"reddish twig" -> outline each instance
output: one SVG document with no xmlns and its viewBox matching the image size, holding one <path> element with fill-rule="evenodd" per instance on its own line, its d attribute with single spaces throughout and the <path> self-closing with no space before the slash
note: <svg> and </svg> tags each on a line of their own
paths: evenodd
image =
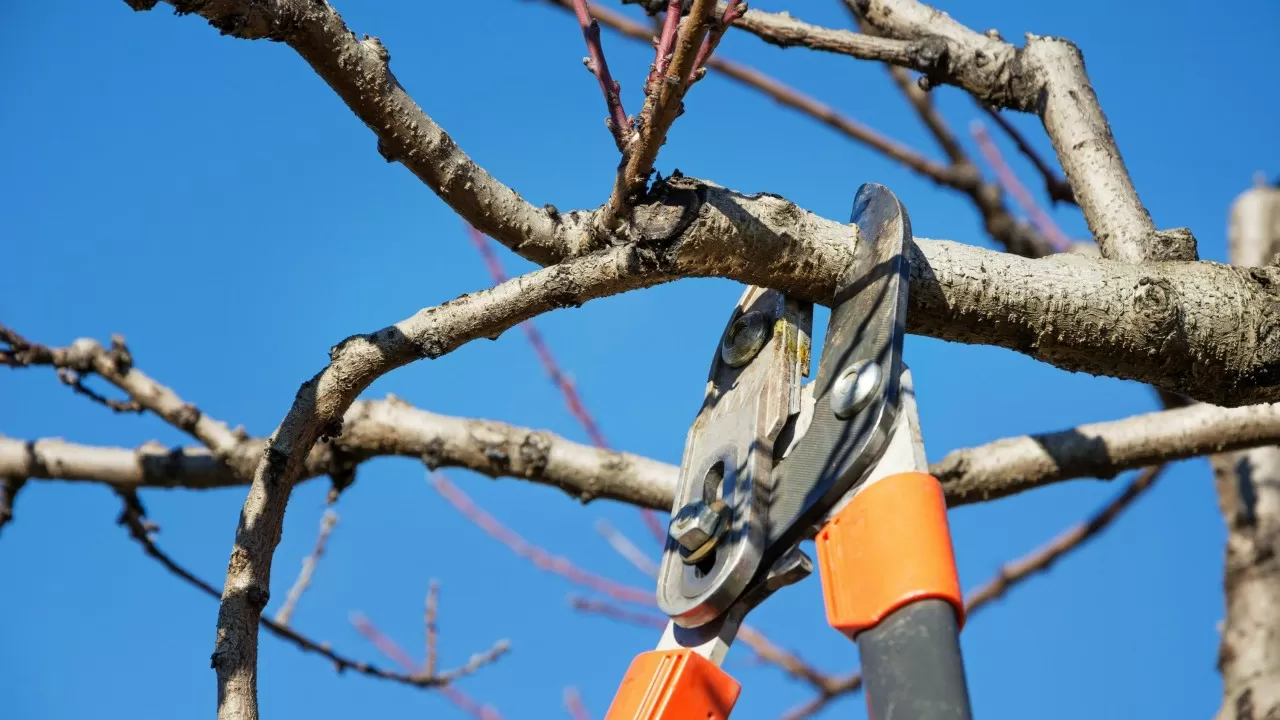
<svg viewBox="0 0 1280 720">
<path fill-rule="evenodd" d="M 1016 128 L 996 109 L 984 104 L 978 103 L 982 108 L 992 119 L 1013 141 L 1023 155 L 1028 158 L 1044 178 L 1046 192 L 1053 203 L 1064 202 L 1072 204 L 1076 204 L 1074 192 L 1066 178 L 1059 175 L 1053 171 Z"/>
<path fill-rule="evenodd" d="M 590 720 L 590 716 L 586 709 L 579 692 L 573 687 L 566 687 L 563 696 L 564 707 L 571 720 Z"/>
<path fill-rule="evenodd" d="M 596 523 L 596 529 L 606 540 L 614 550 L 631 564 L 643 573 L 651 577 L 656 577 L 658 570 L 658 565 L 652 560 L 621 532 L 604 519 L 599 519 Z"/>
<path fill-rule="evenodd" d="M 374 645 L 378 650 L 401 666 L 406 673 L 420 674 L 422 670 L 413 658 L 392 639 L 381 631 L 362 615 L 354 613 L 351 618 L 352 623 L 360 633 Z M 501 716 L 495 708 L 487 704 L 480 704 L 461 691 L 449 685 L 445 685 L 439 689 L 445 697 L 463 712 L 480 720 L 502 720 Z"/>
<path fill-rule="evenodd" d="M 571 379 L 564 373 L 533 321 L 526 321 L 520 324 L 520 328 L 533 348 L 545 372 L 560 392 L 570 412 L 583 428 L 594 446 L 604 449 L 611 449 L 609 444 L 592 415 L 588 410 Z M 466 224 L 469 238 L 480 254 L 495 284 L 506 282 L 509 278 L 486 236 L 470 224 Z M 665 543 L 666 529 L 653 511 L 641 508 L 641 516 L 649 530 L 660 543 Z"/>
<path fill-rule="evenodd" d="M 676 36 L 680 21 L 682 0 L 669 0 L 661 27 L 661 32 L 655 44 L 655 59 L 644 88 L 646 96 L 652 93 L 655 88 L 654 84 L 666 73 L 671 60 Z"/>
<path fill-rule="evenodd" d="M 725 32 L 732 24 L 746 12 L 747 4 L 742 0 L 729 0 L 720 20 L 710 29 L 698 53 L 694 63 L 694 68 L 688 80 L 690 85 L 702 78 L 706 72 L 705 66 L 708 59 L 718 46 Z"/>
<path fill-rule="evenodd" d="M 1065 252 L 1071 247 L 1071 241 L 1048 215 L 1042 211 L 1030 193 L 1018 179 L 1016 174 L 1005 162 L 998 148 L 986 132 L 982 122 L 975 120 L 971 125 L 971 132 L 988 164 L 991 165 L 1001 186 L 1009 193 L 1028 215 L 1032 223 L 1058 252 Z"/>
<path fill-rule="evenodd" d="M 276 614 L 274 620 L 281 625 L 288 625 L 292 615 L 301 596 L 309 586 L 316 567 L 324 552 L 329 537 L 339 519 L 337 513 L 329 509 L 323 513 L 320 529 L 312 551 L 303 561 L 301 570 L 294 584 L 289 590 L 284 602 Z"/>
<path fill-rule="evenodd" d="M 609 116 L 606 122 L 620 152 L 625 153 L 630 143 L 632 132 L 632 124 L 623 107 L 620 95 L 620 85 L 611 77 L 602 47 L 599 24 L 593 19 L 586 0 L 573 0 L 573 8 L 588 48 L 589 57 L 584 59 L 584 64 L 597 78 L 607 105 Z"/>
<path fill-rule="evenodd" d="M 479 527 L 519 556 L 532 562 L 538 569 L 558 575 L 577 585 L 591 589 L 618 600 L 638 604 L 651 605 L 655 603 L 654 592 L 650 590 L 624 585 L 581 569 L 567 558 L 554 555 L 528 542 L 479 507 L 459 488 L 439 473 L 431 473 L 428 479 L 435 489 L 461 513 Z"/>
</svg>

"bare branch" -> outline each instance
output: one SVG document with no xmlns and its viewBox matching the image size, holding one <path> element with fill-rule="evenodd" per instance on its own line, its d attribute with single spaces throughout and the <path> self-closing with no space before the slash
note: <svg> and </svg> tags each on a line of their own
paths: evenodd
<svg viewBox="0 0 1280 720">
<path fill-rule="evenodd" d="M 322 516 L 320 527 L 312 552 L 304 559 L 299 575 L 290 589 L 284 602 L 275 615 L 274 621 L 283 626 L 287 626 L 302 594 L 309 586 L 316 567 L 323 554 L 330 534 L 338 522 L 338 514 L 331 509 L 326 509 Z"/>
<path fill-rule="evenodd" d="M 900 142 L 890 139 L 819 101 L 752 67 L 713 55 L 705 62 L 708 67 L 743 85 L 761 92 L 781 104 L 808 115 L 856 141 L 862 143 L 896 161 L 930 180 L 951 186 L 963 180 L 948 168 L 928 158 Z M 592 14 L 599 22 L 625 36 L 639 41 L 648 42 L 651 36 L 647 27 L 604 5 L 590 4 Z M 566 10 L 571 10 L 571 0 L 545 0 L 549 3 Z"/>
<path fill-rule="evenodd" d="M 954 451 L 929 468 L 946 488 L 948 504 L 953 506 L 993 499 L 1066 479 L 1084 477 L 1109 478 L 1130 469 L 1243 447 L 1252 447 L 1280 441 L 1280 403 L 1228 409 L 1198 404 L 1130 417 L 1122 420 L 1083 425 L 1054 433 L 1003 439 L 985 445 Z"/>
<path fill-rule="evenodd" d="M 595 446 L 602 449 L 609 449 L 609 444 L 594 417 L 589 411 L 571 379 L 565 374 L 533 321 L 524 321 L 520 327 L 535 352 L 545 372 L 560 392 L 569 411 L 579 423 Z M 501 263 L 484 235 L 468 224 L 467 229 L 470 240 L 480 253 L 495 283 L 505 282 L 508 277 Z M 650 533 L 661 543 L 666 539 L 665 529 L 651 509 L 641 508 L 641 516 Z"/>
<path fill-rule="evenodd" d="M 252 620 L 269 601 L 270 568 L 289 494 L 302 473 L 314 443 L 322 437 L 336 438 L 342 434 L 342 418 L 357 395 L 379 376 L 418 359 L 438 357 L 475 338 L 495 336 L 522 321 L 553 308 L 575 305 L 606 292 L 616 292 L 670 279 L 670 274 L 637 256 L 635 248 L 615 248 L 538 271 L 492 288 L 422 311 L 405 320 L 371 334 L 352 336 L 330 349 L 330 365 L 300 387 L 293 404 L 263 454 L 239 520 L 220 611 L 213 663 L 219 680 L 219 719 L 256 720 L 257 632 Z"/>
<path fill-rule="evenodd" d="M 83 338 L 64 348 L 52 348 L 27 341 L 11 329 L 0 325 L 0 341 L 10 345 L 11 350 L 0 356 L 2 363 L 21 367 L 48 366 L 75 373 L 77 378 L 90 373 L 96 374 L 128 394 L 133 404 L 157 414 L 168 423 L 200 440 L 218 457 L 224 457 L 233 451 L 243 439 L 221 422 L 206 415 L 193 405 L 185 402 L 172 391 L 133 367 L 133 359 L 121 335 L 113 336 L 110 348 L 104 348 L 95 340 Z"/>
<path fill-rule="evenodd" d="M 330 661 L 339 673 L 351 670 L 367 676 L 422 688 L 442 687 L 454 677 L 427 678 L 385 670 L 334 652 L 327 643 L 316 642 L 288 627 L 263 616 L 258 616 L 258 622 L 272 634 L 295 645 L 305 652 L 315 652 Z M 156 560 L 170 572 L 187 583 L 213 598 L 220 598 L 221 592 L 195 575 L 158 547 L 150 535 L 154 532 L 154 526 L 147 518 L 135 493 L 130 490 L 119 491 L 124 506 L 117 523 L 124 526 L 146 554 Z"/>
<path fill-rule="evenodd" d="M 994 34 L 975 33 L 941 12 L 913 0 L 845 0 L 864 22 L 879 34 L 906 40 L 925 41 L 925 48 L 916 58 L 929 66 L 923 70 L 930 81 L 957 84 L 988 105 L 1039 113 L 1103 256 L 1131 262 L 1196 258 L 1193 245 L 1143 241 L 1158 239 L 1153 222 L 1139 198 L 1086 73 L 1080 51 L 1065 39 L 1028 34 L 1025 48 L 1015 48 Z"/>
<path fill-rule="evenodd" d="M 638 137 L 620 169 L 614 188 L 598 219 L 600 228 L 611 234 L 627 219 L 629 211 L 638 203 L 645 191 L 659 151 L 674 120 L 683 110 L 683 98 L 689 87 L 698 52 L 713 20 L 714 0 L 694 0 L 692 9 L 677 33 L 672 59 L 660 81 L 652 84 L 640 117 Z"/>
<path fill-rule="evenodd" d="M 1013 586 L 1034 575 L 1046 571 L 1062 557 L 1097 536 L 1117 518 L 1128 507 L 1155 484 L 1166 466 L 1162 465 L 1144 469 L 1113 498 L 1092 513 L 1083 521 L 1068 528 L 1034 551 L 1001 566 L 996 576 L 969 592 L 966 597 L 966 611 L 971 614 L 1006 594 Z"/>
<path fill-rule="evenodd" d="M 589 57 L 584 59 L 584 64 L 597 78 L 609 112 L 607 122 L 611 133 L 620 152 L 625 153 L 633 135 L 632 124 L 623 107 L 620 95 L 620 85 L 611 76 L 601 43 L 599 25 L 591 16 L 590 11 L 585 0 L 573 0 L 573 7 L 588 48 Z"/>
<path fill-rule="evenodd" d="M 651 604 L 655 601 L 653 590 L 624 585 L 582 569 L 567 558 L 553 555 L 545 550 L 528 542 L 502 523 L 479 507 L 459 488 L 439 473 L 433 473 L 429 479 L 433 487 L 462 514 L 491 537 L 497 540 L 517 555 L 528 560 L 540 570 L 552 573 L 580 586 L 590 589 L 621 601 L 640 604 Z"/>
<path fill-rule="evenodd" d="M 930 469 L 944 484 L 951 506 L 993 499 L 1052 483 L 1083 477 L 1111 477 L 1125 470 L 1204 454 L 1280 443 L 1280 404 L 1223 408 L 1200 404 L 1038 435 L 1010 438 L 950 453 Z M 463 466 L 493 476 L 514 476 L 555 485 L 580 498 L 606 497 L 650 508 L 671 507 L 678 468 L 639 456 L 598 450 L 545 433 L 495 422 L 437 416 L 393 400 L 355 402 L 345 417 L 344 434 L 335 442 L 354 463 L 379 455 L 426 458 L 437 466 Z M 0 477 L 52 478 L 101 482 L 125 489 L 148 487 L 214 488 L 246 483 L 266 441 L 249 439 L 235 453 L 229 467 L 214 461 L 204 449 L 169 450 L 152 444 L 136 450 L 82 446 L 51 439 L 27 442 L 0 437 Z M 303 472 L 305 477 L 327 473 L 331 445 L 314 448 Z"/>
<path fill-rule="evenodd" d="M 351 623 L 363 635 L 384 655 L 389 657 L 413 678 L 427 680 L 436 677 L 425 673 L 418 664 L 391 639 L 375 626 L 371 620 L 358 612 L 351 612 Z M 481 705 L 450 684 L 439 685 L 440 693 L 465 713 L 481 720 L 501 720 L 497 710 L 488 705 Z M 473 673 L 478 667 L 469 667 L 477 662 L 481 665 L 496 660 L 508 650 L 507 641 L 498 641 L 490 650 L 471 656 L 471 661 L 467 663 L 468 670 L 452 670 L 447 673 L 452 680 Z"/>
<path fill-rule="evenodd" d="M 424 618 L 425 636 L 425 659 L 423 667 L 423 673 L 429 676 L 434 675 L 437 669 L 438 655 L 438 615 L 439 583 L 434 579 L 429 582 L 428 591 L 425 602 Z"/>
</svg>

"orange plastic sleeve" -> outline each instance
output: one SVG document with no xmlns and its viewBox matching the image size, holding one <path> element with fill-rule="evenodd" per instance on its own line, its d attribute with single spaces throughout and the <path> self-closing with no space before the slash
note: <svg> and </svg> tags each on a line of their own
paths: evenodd
<svg viewBox="0 0 1280 720">
<path fill-rule="evenodd" d="M 741 685 L 714 663 L 689 649 L 643 652 L 633 660 L 606 715 L 606 720 L 726 720 L 739 697 Z"/>
<path fill-rule="evenodd" d="M 889 476 L 865 486 L 816 536 L 819 567 L 829 625 L 851 637 L 873 626 L 899 608 L 919 600 L 934 598 L 949 601 L 956 610 L 958 625 L 964 624 L 964 605 L 956 569 L 943 492 L 937 480 L 927 473 L 912 472 Z"/>
</svg>

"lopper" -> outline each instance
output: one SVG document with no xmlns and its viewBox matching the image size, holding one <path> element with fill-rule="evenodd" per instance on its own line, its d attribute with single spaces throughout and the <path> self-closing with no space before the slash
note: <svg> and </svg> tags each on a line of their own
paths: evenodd
<svg viewBox="0 0 1280 720">
<path fill-rule="evenodd" d="M 857 229 L 854 261 L 837 287 L 816 377 L 808 384 L 812 306 L 771 289 L 750 286 L 736 305 L 713 359 L 704 402 L 688 434 L 657 586 L 658 605 L 670 618 L 657 647 L 634 658 L 608 711 L 607 720 L 725 720 L 742 689 L 720 666 L 746 615 L 774 592 L 811 574 L 814 562 L 798 548 L 803 540 L 814 538 L 828 622 L 858 644 L 870 717 L 876 720 L 969 720 L 971 713 L 958 637 L 964 611 L 941 487 L 927 469 L 909 372 L 902 360 L 908 281 L 906 254 L 912 238 L 909 217 L 892 191 L 869 183 L 856 193 L 851 221 Z"/>
</svg>

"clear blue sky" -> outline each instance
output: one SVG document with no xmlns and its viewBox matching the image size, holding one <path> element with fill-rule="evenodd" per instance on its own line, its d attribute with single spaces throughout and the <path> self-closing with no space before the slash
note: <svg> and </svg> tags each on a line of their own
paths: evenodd
<svg viewBox="0 0 1280 720">
<path fill-rule="evenodd" d="M 373 136 L 287 46 L 222 38 L 198 18 L 130 11 L 120 0 L 3 4 L 0 87 L 0 218 L 4 257 L 0 317 L 33 339 L 52 344 L 124 333 L 139 366 L 214 416 L 264 435 L 281 419 L 298 384 L 323 365 L 330 344 L 490 283 L 456 216 L 405 170 L 378 157 Z M 963 639 L 978 717 L 1209 717 L 1220 701 L 1216 662 L 1224 533 L 1205 461 L 1184 462 L 1104 537 L 971 620 Z M 442 663 L 452 665 L 505 636 L 514 652 L 459 687 L 513 718 L 559 718 L 562 688 L 578 686 L 593 717 L 602 717 L 630 657 L 656 642 L 656 633 L 574 613 L 564 599 L 576 589 L 515 557 L 456 514 L 425 482 L 420 464 L 396 459 L 368 463 L 340 504 L 341 522 L 294 625 L 356 657 L 381 660 L 346 620 L 359 609 L 417 654 L 422 646 L 422 599 L 430 577 L 442 582 Z M 22 495 L 0 545 L 0 697 L 14 720 L 210 717 L 216 699 L 210 655 L 217 604 L 165 573 L 114 524 L 118 503 L 105 487 L 35 481 Z M 1160 227 L 1191 226 L 1207 259 L 1225 260 L 1225 209 L 1255 171 L 1280 172 L 1272 42 L 1280 5 L 1254 0 L 1207 16 L 1201 3 L 1033 2 L 948 3 L 963 22 L 1019 39 L 1028 30 L 1078 41 L 1138 189 Z M 477 161 L 534 202 L 586 208 L 606 198 L 616 159 L 597 86 L 581 66 L 582 42 L 572 17 L 534 2 L 339 2 L 351 28 L 383 39 L 399 80 Z M 616 446 L 677 463 L 719 329 L 741 288 L 727 281 L 686 281 L 545 316 L 537 321 Z M 776 192 L 826 216 L 846 219 L 854 189 L 866 180 L 888 184 L 907 202 L 918 235 L 986 244 L 972 207 L 820 125 L 714 76 L 696 88 L 658 163 L 741 190 Z M 909 339 L 929 456 L 1005 436 L 1151 410 L 1153 393 L 1133 383 L 1066 373 L 1007 351 Z M 394 393 L 425 409 L 532 425 L 586 440 L 517 331 L 385 377 L 366 396 Z M 463 717 L 438 695 L 346 674 L 265 634 L 261 643 L 261 700 L 266 718 Z M 604 501 L 584 507 L 545 487 L 450 472 L 467 492 L 529 539 L 623 582 L 648 582 L 600 541 L 592 526 L 601 516 L 645 539 L 634 510 Z M 1084 480 L 951 514 L 963 584 L 971 587 L 1106 499 L 1118 486 Z M 796 50 L 784 51 L 731 31 L 722 54 L 753 63 L 895 137 L 936 152 L 881 67 Z M 153 417 L 117 417 L 62 388 L 49 370 L 0 373 L 0 433 L 101 444 L 184 443 L 188 440 Z M 144 494 L 164 549 L 220 585 L 244 488 L 213 492 L 155 491 Z M 817 578 L 775 597 L 755 619 L 779 641 L 833 672 L 856 666 L 855 648 L 825 627 Z M 314 539 L 326 486 L 316 481 L 295 491 L 274 567 L 273 612 Z M 735 718 L 770 718 L 811 694 L 736 648 L 728 667 L 747 686 Z M 607 55 L 634 112 L 650 51 L 634 42 L 606 35 Z M 837 2 L 759 2 L 832 26 L 848 22 Z M 945 87 L 937 98 L 962 134 L 975 111 L 961 92 Z M 863 717 L 862 699 L 844 699 L 827 716 Z M 1055 213 L 1077 238 L 1085 233 L 1077 211 Z M 1034 176 L 1006 143 L 1007 154 L 1034 188 Z M 1046 147 L 1033 117 L 1017 121 Z M 503 251 L 510 272 L 529 266 Z"/>
</svg>

